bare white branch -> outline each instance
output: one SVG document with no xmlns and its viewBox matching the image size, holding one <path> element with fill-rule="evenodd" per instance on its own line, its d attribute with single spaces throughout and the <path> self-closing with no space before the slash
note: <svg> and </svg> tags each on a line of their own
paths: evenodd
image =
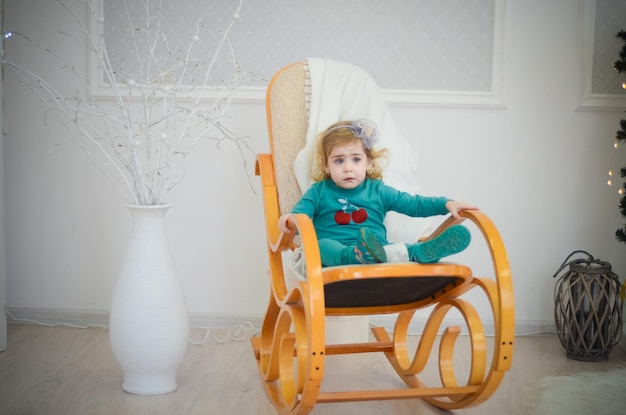
<svg viewBox="0 0 626 415">
<path fill-rule="evenodd" d="M 37 73 L 11 61 L 10 57 L 2 55 L 2 63 L 9 72 L 18 76 L 49 109 L 48 113 L 57 118 L 68 131 L 70 136 L 115 186 L 129 203 L 148 205 L 161 204 L 169 191 L 183 178 L 186 159 L 202 139 L 216 139 L 218 144 L 224 140 L 232 141 L 236 146 L 246 167 L 245 151 L 250 151 L 245 141 L 224 127 L 221 122 L 242 79 L 249 76 L 237 61 L 229 36 L 239 17 L 243 0 L 239 1 L 227 27 L 220 31 L 211 57 L 205 60 L 196 57 L 199 42 L 208 29 L 207 16 L 200 17 L 191 27 L 195 28 L 182 57 L 176 55 L 170 46 L 166 35 L 161 29 L 164 11 L 161 1 L 140 0 L 123 0 L 128 35 L 131 41 L 134 68 L 116 67 L 112 64 L 104 33 L 104 18 L 91 0 L 85 2 L 90 18 L 97 23 L 97 30 L 91 31 L 89 25 L 65 0 L 56 0 L 72 17 L 82 32 L 78 35 L 60 31 L 67 39 L 88 50 L 102 70 L 103 78 L 114 93 L 114 102 L 98 102 L 88 96 L 88 79 L 54 52 L 41 46 L 27 36 L 17 33 L 12 35 L 23 39 L 36 48 L 58 60 L 69 75 L 80 82 L 83 90 L 64 96 Z M 186 95 L 197 88 L 216 87 L 212 85 L 215 63 L 225 55 L 232 66 L 231 76 L 216 88 L 222 94 L 210 105 L 197 94 L 191 101 Z M 210 136 L 212 130 L 221 137 Z"/>
</svg>

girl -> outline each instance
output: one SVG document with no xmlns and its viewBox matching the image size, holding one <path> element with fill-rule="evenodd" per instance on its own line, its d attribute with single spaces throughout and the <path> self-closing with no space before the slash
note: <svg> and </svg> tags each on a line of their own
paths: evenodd
<svg viewBox="0 0 626 415">
<path fill-rule="evenodd" d="M 332 125 L 319 136 L 313 178 L 316 182 L 306 192 L 290 213 L 279 217 L 279 229 L 284 233 L 291 233 L 286 223 L 291 214 L 304 213 L 311 218 L 317 234 L 322 262 L 324 266 L 365 263 L 387 262 L 387 256 L 391 246 L 400 247 L 400 256 L 394 253 L 395 261 L 401 260 L 425 263 L 438 262 L 441 258 L 463 251 L 470 243 L 470 233 L 464 226 L 454 225 L 432 240 L 413 244 L 389 244 L 383 222 L 388 211 L 394 211 L 413 217 L 425 217 L 450 213 L 460 222 L 459 210 L 478 208 L 467 204 L 441 197 L 414 196 L 383 184 L 380 161 L 386 154 L 386 149 L 374 150 L 379 134 L 372 121 L 360 119 L 352 121 L 341 121 Z"/>
</svg>

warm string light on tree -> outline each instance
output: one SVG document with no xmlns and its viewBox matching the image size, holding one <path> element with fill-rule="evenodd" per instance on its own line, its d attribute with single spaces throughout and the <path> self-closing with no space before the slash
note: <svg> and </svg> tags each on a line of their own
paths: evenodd
<svg viewBox="0 0 626 415">
<path fill-rule="evenodd" d="M 613 170 L 609 170 L 608 174 L 609 178 L 607 182 L 608 185 L 611 186 L 613 185 Z M 623 195 L 626 194 L 625 188 L 621 188 L 617 191 L 619 195 Z M 619 147 L 619 141 L 616 141 L 613 146 L 616 149 L 620 148 Z M 624 83 L 622 88 L 626 89 L 626 83 Z M 626 122 L 626 120 L 622 120 L 622 122 Z M 621 177 L 624 177 L 623 173 Z M 625 185 L 626 188 L 626 182 L 624 185 Z"/>
</svg>

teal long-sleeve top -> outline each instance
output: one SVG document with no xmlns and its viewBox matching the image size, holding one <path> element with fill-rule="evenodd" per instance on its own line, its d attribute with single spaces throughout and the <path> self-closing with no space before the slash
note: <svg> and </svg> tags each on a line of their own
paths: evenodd
<svg viewBox="0 0 626 415">
<path fill-rule="evenodd" d="M 354 244 L 358 229 L 365 227 L 370 228 L 382 244 L 388 244 L 386 228 L 383 223 L 387 212 L 394 211 L 412 217 L 426 217 L 447 214 L 446 204 L 449 199 L 445 197 L 429 197 L 409 194 L 386 185 L 380 180 L 366 178 L 359 186 L 353 189 L 345 189 L 338 187 L 330 178 L 313 184 L 294 207 L 291 213 L 303 213 L 310 217 L 316 230 L 318 239 L 332 239 L 347 245 Z"/>
</svg>

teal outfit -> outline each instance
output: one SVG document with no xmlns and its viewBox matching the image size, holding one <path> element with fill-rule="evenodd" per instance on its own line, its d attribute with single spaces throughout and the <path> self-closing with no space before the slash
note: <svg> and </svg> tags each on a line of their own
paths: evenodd
<svg viewBox="0 0 626 415">
<path fill-rule="evenodd" d="M 386 185 L 380 180 L 366 178 L 359 186 L 353 189 L 342 189 L 329 179 L 314 183 L 293 208 L 291 213 L 304 213 L 312 219 L 318 238 L 322 263 L 325 266 L 330 266 L 356 263 L 354 257 L 354 249 L 356 245 L 356 236 L 362 227 L 368 228 L 382 245 L 389 245 L 386 229 L 383 222 L 387 212 L 394 211 L 412 217 L 425 217 L 447 214 L 446 204 L 449 199 L 442 197 L 429 197 L 408 194 Z"/>
</svg>

